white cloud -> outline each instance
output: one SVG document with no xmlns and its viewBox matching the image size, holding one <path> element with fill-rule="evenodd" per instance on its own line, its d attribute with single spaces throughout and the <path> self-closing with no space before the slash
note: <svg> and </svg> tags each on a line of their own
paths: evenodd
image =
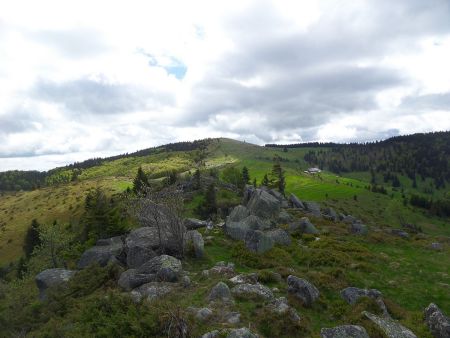
<svg viewBox="0 0 450 338">
<path fill-rule="evenodd" d="M 450 53 L 450 4 L 444 0 L 390 2 L 386 0 L 356 1 L 342 5 L 341 1 L 249 0 L 215 2 L 203 0 L 189 1 L 172 0 L 162 2 L 138 0 L 126 1 L 34 1 L 19 0 L 0 3 L 0 166 L 0 170 L 30 168 L 44 169 L 92 156 L 108 155 L 135 150 L 163 143 L 209 137 L 227 136 L 258 143 L 325 140 L 338 141 L 370 140 L 396 134 L 448 129 L 450 77 L 445 74 Z"/>
</svg>

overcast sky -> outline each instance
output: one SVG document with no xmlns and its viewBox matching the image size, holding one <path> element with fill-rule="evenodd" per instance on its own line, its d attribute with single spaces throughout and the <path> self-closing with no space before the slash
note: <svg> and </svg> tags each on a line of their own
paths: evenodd
<svg viewBox="0 0 450 338">
<path fill-rule="evenodd" d="M 11 169 L 47 169 L 78 160 L 127 152 L 171 142 L 221 136 L 235 138 L 259 144 L 313 141 L 332 141 L 343 142 L 382 139 L 393 135 L 450 129 L 450 0 L 299 1 L 295 0 L 217 1 L 81 1 L 15 0 L 0 2 L 0 171 Z"/>
</svg>

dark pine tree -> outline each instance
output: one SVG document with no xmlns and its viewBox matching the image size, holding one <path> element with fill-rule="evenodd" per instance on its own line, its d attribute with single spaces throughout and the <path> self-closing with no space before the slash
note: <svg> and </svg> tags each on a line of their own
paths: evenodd
<svg viewBox="0 0 450 338">
<path fill-rule="evenodd" d="M 148 179 L 146 175 L 142 169 L 142 167 L 139 167 L 137 173 L 136 177 L 134 178 L 133 185 L 133 191 L 136 193 L 141 193 L 145 191 L 145 190 L 149 185 Z"/>
<path fill-rule="evenodd" d="M 248 168 L 245 165 L 242 170 L 242 175 L 244 183 L 245 184 L 249 184 L 250 182 L 250 177 Z"/>
<path fill-rule="evenodd" d="M 264 186 L 268 187 L 270 182 L 269 181 L 267 174 L 265 174 L 262 181 L 261 180 L 261 185 Z"/>
<path fill-rule="evenodd" d="M 33 219 L 30 226 L 29 227 L 25 236 L 23 248 L 24 253 L 26 258 L 30 257 L 35 247 L 40 246 L 41 242 L 39 235 L 39 229 L 40 225 L 36 219 Z"/>
</svg>

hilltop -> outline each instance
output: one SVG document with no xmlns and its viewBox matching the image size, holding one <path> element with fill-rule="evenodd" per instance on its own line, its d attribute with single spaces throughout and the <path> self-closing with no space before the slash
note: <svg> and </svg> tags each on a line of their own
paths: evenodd
<svg viewBox="0 0 450 338">
<path fill-rule="evenodd" d="M 362 311 L 380 315 L 386 310 L 391 320 L 398 321 L 421 337 L 432 337 L 421 313 L 433 301 L 445 312 L 450 313 L 449 283 L 449 247 L 450 225 L 448 217 L 413 203 L 417 196 L 427 201 L 447 200 L 448 177 L 443 175 L 443 184 L 437 184 L 427 170 L 413 182 L 403 168 L 389 171 L 391 176 L 385 181 L 382 166 L 395 157 L 371 156 L 382 148 L 368 145 L 313 144 L 298 146 L 259 146 L 230 139 L 220 138 L 164 146 L 103 159 L 94 159 L 41 173 L 9 172 L 0 174 L 0 182 L 9 187 L 0 195 L 0 262 L 5 280 L 0 287 L 0 321 L 14 334 L 21 328 L 33 336 L 107 336 L 113 333 L 134 336 L 153 336 L 167 331 L 167 322 L 188 328 L 194 337 L 212 330 L 231 329 L 251 324 L 251 330 L 265 337 L 318 337 L 321 329 L 342 324 L 355 324 L 366 328 L 371 337 L 383 337 L 383 332 Z M 153 302 L 136 303 L 128 296 L 144 292 L 123 282 L 125 278 L 135 278 L 131 270 L 141 268 L 134 260 L 149 260 L 141 251 L 131 257 L 131 243 L 139 238 L 153 241 L 154 235 L 141 235 L 143 222 L 126 214 L 140 172 L 145 183 L 164 192 L 176 187 L 182 194 L 181 217 L 206 219 L 211 216 L 209 203 L 214 195 L 214 227 L 210 230 L 206 222 L 188 221 L 199 230 L 190 240 L 193 246 L 180 261 L 170 260 L 173 272 L 155 270 L 140 273 L 147 282 L 155 283 L 151 275 L 163 274 L 170 284 L 152 284 L 152 289 L 169 294 Z M 37 301 L 38 291 L 34 284 L 35 275 L 52 265 L 42 248 L 24 260 L 23 244 L 34 218 L 45 231 L 57 228 L 65 245 L 61 253 L 59 266 L 70 270 L 70 283 L 41 302 Z M 380 296 L 363 297 L 351 306 L 339 293 L 349 287 L 380 290 L 385 310 L 379 308 Z M 290 276 L 302 277 L 319 292 L 310 305 L 298 300 L 291 288 L 299 281 Z M 220 293 L 230 287 L 232 295 L 223 307 L 208 303 L 210 293 L 219 282 Z M 339 155 L 340 167 L 347 165 L 343 159 L 371 161 L 368 167 L 337 171 L 329 164 L 336 160 Z M 274 171 L 283 172 L 285 198 L 275 188 Z M 436 150 L 428 153 L 448 161 L 446 142 L 440 142 Z M 230 278 L 243 274 L 245 288 L 251 289 L 240 293 Z M 258 189 L 243 186 L 243 167 Z M 383 148 L 405 152 L 413 147 L 403 138 L 403 146 Z M 258 240 L 246 238 L 247 226 L 257 231 Z M 305 173 L 306 169 L 317 164 L 323 171 L 317 174 Z M 287 309 L 292 316 L 277 315 L 273 307 Z M 39 311 L 42 315 L 23 323 L 33 311 Z M 167 252 L 160 244 L 151 246 L 156 253 Z M 268 175 L 272 189 L 260 187 Z M 98 260 L 97 252 L 108 252 L 107 260 Z M 399 185 L 393 183 L 394 174 L 399 179 Z M 368 158 L 360 158 L 364 148 Z M 116 238 L 105 241 L 104 234 Z M 423 189 L 432 182 L 433 189 Z M 238 312 L 238 319 L 228 319 Z"/>
</svg>

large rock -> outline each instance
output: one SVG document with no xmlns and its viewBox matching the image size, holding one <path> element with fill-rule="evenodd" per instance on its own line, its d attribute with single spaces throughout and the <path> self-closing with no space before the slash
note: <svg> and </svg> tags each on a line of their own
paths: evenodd
<svg viewBox="0 0 450 338">
<path fill-rule="evenodd" d="M 383 316 L 383 317 L 372 314 L 364 310 L 363 314 L 370 320 L 378 326 L 385 334 L 389 338 L 417 338 L 417 336 L 410 330 L 402 325 L 397 321 L 393 319 L 388 316 Z"/>
<path fill-rule="evenodd" d="M 296 195 L 292 194 L 289 197 L 289 204 L 294 208 L 303 209 L 301 210 L 305 209 L 305 207 L 303 203 Z"/>
<path fill-rule="evenodd" d="M 280 315 L 289 315 L 290 319 L 295 322 L 299 322 L 301 319 L 296 310 L 288 305 L 288 300 L 284 297 L 280 297 L 278 298 L 273 300 L 268 306 L 271 311 Z"/>
<path fill-rule="evenodd" d="M 307 203 L 306 201 L 302 203 L 304 204 L 306 210 L 311 214 L 316 217 L 322 217 L 320 205 L 318 203 L 309 201 Z"/>
<path fill-rule="evenodd" d="M 208 272 L 208 276 L 211 272 L 211 274 L 215 274 L 224 276 L 229 277 L 233 276 L 236 274 L 234 268 L 234 263 L 230 262 L 226 263 L 222 261 L 221 262 L 217 262 L 215 266 L 208 270 L 204 270 Z"/>
<path fill-rule="evenodd" d="M 241 221 L 250 215 L 250 213 L 248 209 L 245 206 L 239 205 L 234 208 L 233 209 L 228 217 L 228 220 L 232 222 L 237 222 Z"/>
<path fill-rule="evenodd" d="M 305 305 L 303 306 L 309 307 L 316 301 L 319 296 L 319 292 L 317 288 L 307 280 L 299 278 L 290 274 L 287 279 L 288 288 L 288 292 L 301 301 Z"/>
<path fill-rule="evenodd" d="M 320 233 L 318 229 L 310 222 L 309 218 L 305 217 L 303 217 L 298 221 L 294 222 L 290 224 L 288 230 L 292 233 L 298 232 L 306 234 L 318 234 Z"/>
<path fill-rule="evenodd" d="M 168 283 L 151 282 L 142 285 L 131 291 L 130 295 L 135 302 L 139 302 L 142 300 L 146 300 L 151 301 L 160 298 L 169 293 L 173 290 L 173 286 Z"/>
<path fill-rule="evenodd" d="M 167 255 L 161 255 L 153 258 L 148 261 L 142 265 L 137 269 L 137 273 L 142 274 L 156 274 L 158 281 L 174 282 L 178 280 L 182 272 L 182 266 L 181 261 L 174 257 Z"/>
<path fill-rule="evenodd" d="M 444 315 L 444 313 L 440 310 L 436 304 L 432 303 L 425 309 L 425 320 L 431 332 L 435 338 L 450 338 L 450 318 Z"/>
<path fill-rule="evenodd" d="M 246 233 L 245 240 L 245 245 L 247 249 L 253 252 L 258 253 L 263 253 L 269 250 L 274 246 L 274 242 L 272 238 L 265 233 L 261 231 L 257 230 L 255 231 L 251 230 Z"/>
<path fill-rule="evenodd" d="M 284 230 L 279 228 L 277 229 L 271 230 L 267 232 L 266 231 L 266 235 L 272 238 L 273 242 L 278 245 L 287 246 L 291 245 L 291 238 L 289 234 Z"/>
<path fill-rule="evenodd" d="M 374 299 L 376 299 L 382 296 L 381 292 L 375 289 L 362 289 L 354 287 L 347 287 L 341 291 L 341 295 L 346 302 L 352 305 L 353 305 L 362 297 L 368 297 Z"/>
<path fill-rule="evenodd" d="M 128 235 L 125 241 L 125 248 L 127 256 L 127 266 L 130 268 L 137 268 L 139 267 L 150 259 L 156 256 L 155 252 L 160 246 L 160 241 L 157 228 L 153 227 L 142 227 L 134 230 Z M 165 241 L 162 238 L 161 241 Z"/>
<path fill-rule="evenodd" d="M 234 329 L 230 330 L 230 331 L 226 337 L 227 338 L 258 338 L 258 335 L 257 335 L 253 333 L 247 328 L 243 327 L 245 328 Z"/>
<path fill-rule="evenodd" d="M 282 224 L 287 224 L 293 221 L 294 219 L 287 211 L 283 210 L 279 213 L 279 214 L 277 218 L 277 223 Z"/>
<path fill-rule="evenodd" d="M 222 282 L 220 282 L 214 286 L 211 290 L 209 294 L 208 299 L 210 301 L 227 301 L 231 299 L 231 293 L 229 288 L 228 285 Z"/>
<path fill-rule="evenodd" d="M 324 338 L 370 338 L 366 331 L 363 327 L 354 325 L 344 325 L 331 328 L 321 328 L 321 337 Z"/>
<path fill-rule="evenodd" d="M 187 230 L 194 230 L 208 226 L 207 225 L 207 221 L 204 221 L 193 218 L 188 218 L 184 220 L 184 226 L 185 226 Z"/>
<path fill-rule="evenodd" d="M 99 240 L 100 244 L 92 247 L 84 252 L 80 258 L 77 264 L 77 269 L 83 269 L 87 267 L 92 264 L 97 264 L 101 266 L 106 266 L 110 261 L 118 256 L 122 253 L 123 249 L 123 241 L 119 238 L 115 238 L 113 239 L 107 239 Z"/>
<path fill-rule="evenodd" d="M 46 298 L 46 293 L 47 289 L 66 283 L 72 278 L 75 273 L 75 271 L 68 270 L 60 268 L 55 268 L 53 269 L 48 269 L 41 272 L 35 277 L 35 281 L 37 286 L 39 290 L 39 296 L 42 301 Z"/>
<path fill-rule="evenodd" d="M 187 244 L 188 243 L 192 244 L 194 251 L 195 257 L 198 258 L 202 258 L 204 255 L 204 241 L 202 235 L 196 230 L 191 230 L 186 233 Z"/>
<path fill-rule="evenodd" d="M 268 219 L 275 218 L 279 214 L 281 206 L 281 202 L 273 196 L 266 191 L 261 189 L 256 189 L 248 203 L 247 207 L 251 214 L 258 216 L 264 219 Z"/>
<path fill-rule="evenodd" d="M 252 230 L 265 230 L 271 228 L 271 224 L 257 216 L 253 215 L 250 215 L 238 222 L 234 222 L 229 219 L 228 218 L 224 228 L 225 233 L 234 239 L 239 240 L 245 240 L 247 233 Z"/>
<path fill-rule="evenodd" d="M 138 273 L 136 269 L 130 269 L 125 271 L 121 274 L 117 284 L 125 291 L 130 291 L 142 285 L 147 283 L 156 281 L 157 277 L 156 278 L 156 273 L 152 274 L 142 274 Z"/>
<path fill-rule="evenodd" d="M 289 206 L 288 202 L 286 198 L 283 194 L 278 191 L 274 189 L 271 189 L 267 191 L 267 192 L 274 197 L 280 202 L 280 206 L 283 208 L 287 208 Z"/>
<path fill-rule="evenodd" d="M 233 284 L 254 284 L 258 283 L 258 274 L 256 273 L 250 273 L 248 274 L 240 274 L 233 277 L 229 279 Z"/>
<path fill-rule="evenodd" d="M 243 192 L 243 199 L 242 203 L 245 205 L 247 205 L 256 189 L 254 186 L 250 185 L 246 185 Z"/>
<path fill-rule="evenodd" d="M 243 283 L 245 284 L 239 284 L 234 287 L 231 289 L 231 293 L 236 296 L 240 296 L 243 297 L 248 296 L 252 297 L 253 296 L 264 299 L 265 300 L 271 300 L 275 297 L 274 296 L 271 290 L 267 287 L 261 284 L 249 284 Z"/>
</svg>

